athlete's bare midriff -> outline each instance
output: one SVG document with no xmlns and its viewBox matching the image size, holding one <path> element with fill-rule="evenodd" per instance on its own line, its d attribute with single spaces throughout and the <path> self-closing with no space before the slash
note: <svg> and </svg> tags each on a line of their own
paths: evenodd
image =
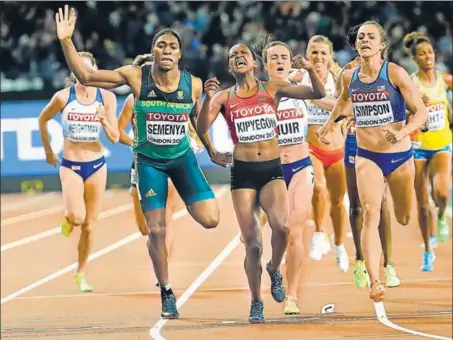
<svg viewBox="0 0 453 340">
<path fill-rule="evenodd" d="M 246 143 L 239 143 L 235 145 L 233 156 L 235 160 L 251 162 L 259 162 L 271 160 L 275 159 L 280 157 L 280 150 L 278 146 L 278 142 L 276 137 L 270 140 L 265 141 Z"/>
<path fill-rule="evenodd" d="M 99 141 L 95 142 L 83 143 L 77 142 L 73 142 L 65 138 L 64 142 L 63 157 L 68 160 L 72 161 L 81 162 L 87 162 L 95 160 L 100 158 L 103 156 L 104 150 L 103 145 Z"/>
<path fill-rule="evenodd" d="M 305 143 L 303 143 L 298 144 L 285 146 L 280 146 L 280 155 L 282 164 L 287 164 L 292 163 L 305 158 L 309 156 L 309 150 L 308 143 L 303 142 Z"/>
<path fill-rule="evenodd" d="M 397 122 L 380 126 L 363 128 L 356 128 L 357 143 L 360 148 L 365 149 L 371 151 L 383 153 L 393 153 L 407 151 L 411 146 L 411 141 L 409 136 L 406 136 L 403 141 L 395 144 L 390 143 L 386 138 L 386 132 L 382 129 L 389 127 L 395 130 L 400 130 L 406 124 L 403 122 Z"/>
<path fill-rule="evenodd" d="M 317 136 L 316 132 L 322 125 L 309 125 L 308 131 L 308 135 L 307 139 L 308 143 L 322 150 L 336 150 L 340 149 L 344 147 L 344 137 L 342 131 L 341 124 L 333 123 L 332 127 L 326 137 L 326 139 L 331 143 L 327 144 L 322 142 Z"/>
</svg>

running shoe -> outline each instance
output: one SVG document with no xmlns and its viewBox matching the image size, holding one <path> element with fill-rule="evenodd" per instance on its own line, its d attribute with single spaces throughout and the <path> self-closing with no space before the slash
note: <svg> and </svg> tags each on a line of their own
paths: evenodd
<svg viewBox="0 0 453 340">
<path fill-rule="evenodd" d="M 424 271 L 433 271 L 434 269 L 434 268 L 433 264 L 436 258 L 435 254 L 433 251 L 429 252 L 425 251 L 424 254 L 422 261 L 421 270 Z"/>
<path fill-rule="evenodd" d="M 67 222 L 66 218 L 63 218 L 63 219 L 60 224 L 61 232 L 64 236 L 68 237 L 70 236 L 72 232 L 72 228 L 68 221 Z"/>
<path fill-rule="evenodd" d="M 429 242 L 431 249 L 437 248 L 438 246 L 438 244 L 437 237 L 433 235 L 432 235 L 430 236 L 429 237 Z M 420 248 L 425 249 L 425 245 L 423 242 L 420 246 Z"/>
<path fill-rule="evenodd" d="M 355 287 L 361 289 L 366 287 L 369 283 L 369 278 L 365 264 L 362 260 L 357 260 L 355 261 L 354 272 L 354 283 Z"/>
<path fill-rule="evenodd" d="M 384 300 L 385 288 L 383 284 L 379 281 L 375 281 L 371 284 L 370 291 L 370 298 L 375 302 L 381 302 Z"/>
<path fill-rule="evenodd" d="M 300 314 L 300 310 L 297 301 L 297 297 L 289 296 L 287 296 L 285 300 L 284 313 L 284 314 L 289 315 Z"/>
<path fill-rule="evenodd" d="M 270 269 L 271 262 L 269 262 L 266 266 L 266 270 L 268 271 L 271 281 L 271 294 L 275 301 L 279 302 L 279 303 L 284 301 L 285 299 L 285 289 L 283 283 L 283 278 L 281 273 L 279 269 L 272 271 Z"/>
<path fill-rule="evenodd" d="M 398 287 L 399 286 L 401 282 L 396 273 L 396 271 L 393 265 L 389 264 L 385 267 L 385 274 L 386 282 L 386 286 L 390 288 Z"/>
<path fill-rule="evenodd" d="M 323 232 L 314 232 L 313 235 L 312 241 L 310 246 L 309 255 L 312 260 L 318 261 L 322 259 L 323 255 L 327 253 L 326 244 L 327 243 Z"/>
<path fill-rule="evenodd" d="M 437 228 L 437 236 L 440 242 L 443 243 L 447 242 L 449 238 L 450 234 L 450 232 L 448 224 L 446 220 L 445 215 L 442 219 L 438 219 Z"/>
<path fill-rule="evenodd" d="M 176 319 L 180 316 L 179 315 L 176 304 L 176 298 L 174 294 L 171 289 L 169 290 L 165 290 L 165 288 L 161 290 L 161 300 L 162 308 L 161 317 L 164 319 Z"/>
<path fill-rule="evenodd" d="M 93 291 L 93 287 L 89 285 L 84 274 L 85 273 L 76 273 L 74 277 L 76 282 L 78 286 L 79 291 L 84 292 L 91 292 Z"/>
<path fill-rule="evenodd" d="M 264 306 L 262 301 L 252 301 L 251 306 L 249 318 L 249 321 L 251 324 L 264 323 L 264 313 L 263 315 Z"/>
<path fill-rule="evenodd" d="M 337 246 L 334 243 L 334 235 L 331 235 L 331 242 L 333 246 L 334 252 L 336 259 L 336 264 L 338 268 L 339 268 L 341 272 L 347 272 L 349 268 L 349 259 L 344 244 Z"/>
</svg>

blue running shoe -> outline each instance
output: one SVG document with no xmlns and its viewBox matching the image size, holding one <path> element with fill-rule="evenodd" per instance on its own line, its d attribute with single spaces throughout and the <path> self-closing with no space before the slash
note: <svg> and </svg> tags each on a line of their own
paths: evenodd
<svg viewBox="0 0 453 340">
<path fill-rule="evenodd" d="M 280 303 L 284 301 L 286 296 L 285 293 L 285 289 L 283 283 L 283 279 L 282 275 L 278 269 L 276 271 L 272 272 L 270 269 L 271 262 L 269 262 L 266 266 L 266 268 L 270 276 L 271 282 L 271 293 L 274 300 Z"/>
<path fill-rule="evenodd" d="M 249 322 L 252 324 L 263 323 L 265 322 L 264 317 L 263 311 L 264 307 L 262 301 L 252 301 L 251 306 L 249 318 Z"/>
<path fill-rule="evenodd" d="M 434 252 L 424 252 L 421 268 L 422 271 L 433 271 L 433 263 L 436 257 L 435 256 Z"/>
<path fill-rule="evenodd" d="M 161 289 L 161 293 L 162 309 L 161 317 L 164 319 L 176 319 L 180 316 L 177 310 L 176 302 L 176 298 L 174 294 L 171 290 L 166 291 L 163 289 Z"/>
</svg>

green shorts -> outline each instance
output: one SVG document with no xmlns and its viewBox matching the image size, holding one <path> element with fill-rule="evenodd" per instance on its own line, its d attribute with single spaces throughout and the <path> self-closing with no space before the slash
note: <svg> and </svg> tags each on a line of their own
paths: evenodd
<svg viewBox="0 0 453 340">
<path fill-rule="evenodd" d="M 170 177 L 179 195 L 187 206 L 199 201 L 216 198 L 199 165 L 193 151 L 190 149 L 180 157 L 170 160 L 155 160 L 141 154 L 135 154 L 136 168 L 136 178 L 141 207 L 144 212 L 157 209 L 165 208 L 167 200 L 168 190 L 168 178 Z"/>
</svg>

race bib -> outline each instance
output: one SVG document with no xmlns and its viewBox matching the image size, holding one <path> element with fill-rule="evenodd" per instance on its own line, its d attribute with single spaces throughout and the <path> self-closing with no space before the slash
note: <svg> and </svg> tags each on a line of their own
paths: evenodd
<svg viewBox="0 0 453 340">
<path fill-rule="evenodd" d="M 381 91 L 377 92 L 355 92 L 351 94 L 353 105 L 353 110 L 357 129 L 358 128 L 373 127 L 393 123 L 394 121 L 394 116 L 388 91 Z"/>
<path fill-rule="evenodd" d="M 323 125 L 328 119 L 331 111 L 325 110 L 315 105 L 309 103 L 308 108 L 308 124 L 313 125 Z"/>
<path fill-rule="evenodd" d="M 442 129 L 445 125 L 445 107 L 443 103 L 438 103 L 440 104 L 430 105 L 428 108 L 428 131 L 437 131 Z"/>
<path fill-rule="evenodd" d="M 232 111 L 232 115 L 236 133 L 239 143 L 247 143 L 265 141 L 273 138 L 277 135 L 275 130 L 277 125 L 275 110 L 269 105 L 265 105 L 261 106 L 242 108 L 238 110 Z"/>
<path fill-rule="evenodd" d="M 67 121 L 68 134 L 67 138 L 72 141 L 77 142 L 94 142 L 98 140 L 100 135 L 101 127 L 99 120 L 95 114 L 88 113 L 84 113 L 68 112 Z"/>
<path fill-rule="evenodd" d="M 307 118 L 303 111 L 296 108 L 281 110 L 277 111 L 278 129 L 278 142 L 280 146 L 284 146 L 288 145 L 299 144 L 304 142 L 308 131 Z"/>
<path fill-rule="evenodd" d="M 189 118 L 187 113 L 179 114 L 158 113 L 148 112 L 146 115 L 146 124 L 147 138 L 148 142 L 158 145 L 178 145 L 188 132 L 188 122 Z"/>
</svg>

